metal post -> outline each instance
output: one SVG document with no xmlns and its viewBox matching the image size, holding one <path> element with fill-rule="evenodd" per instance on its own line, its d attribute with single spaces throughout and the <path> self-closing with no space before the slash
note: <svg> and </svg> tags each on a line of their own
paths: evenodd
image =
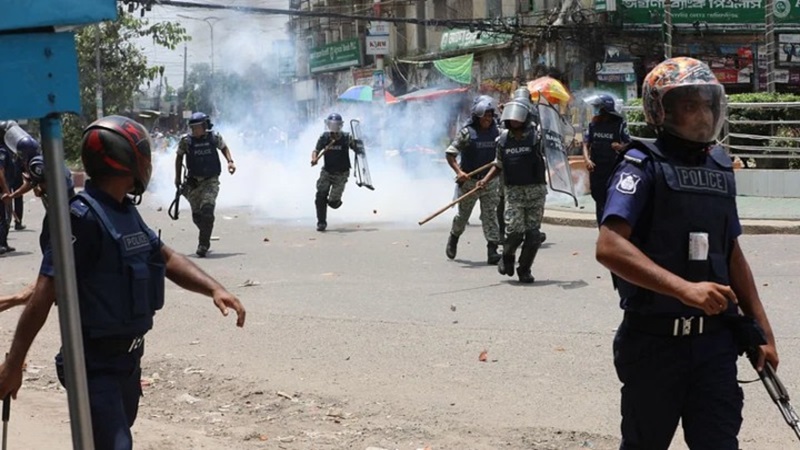
<svg viewBox="0 0 800 450">
<path fill-rule="evenodd" d="M 775 93 L 775 59 L 774 36 L 774 0 L 766 0 L 765 7 L 765 33 L 766 55 L 765 55 L 767 64 L 766 73 L 767 82 L 766 83 L 766 91 L 769 93 Z"/>
<path fill-rule="evenodd" d="M 672 20 L 672 0 L 664 0 L 664 21 L 665 31 L 664 54 L 666 59 L 672 58 L 673 37 L 672 34 L 673 29 Z"/>
<path fill-rule="evenodd" d="M 206 19 L 202 19 L 209 25 L 210 30 L 211 48 L 211 74 L 213 78 L 213 76 L 215 72 L 214 57 L 214 35 L 213 24 L 211 23 L 209 18 L 204 18 Z"/>
<path fill-rule="evenodd" d="M 101 41 L 101 29 L 100 24 L 95 24 L 95 71 L 97 79 L 96 80 L 96 110 L 97 120 L 103 116 L 103 97 L 102 78 L 100 45 Z"/>
<path fill-rule="evenodd" d="M 63 171 L 63 138 L 60 119 L 57 114 L 40 119 L 43 151 L 46 167 L 46 178 L 50 200 L 47 213 L 50 218 L 49 228 L 57 276 L 55 278 L 57 298 L 59 302 L 58 310 L 65 370 L 65 378 L 73 444 L 73 449 L 94 450 L 83 342 L 71 232 L 69 205 Z"/>
</svg>

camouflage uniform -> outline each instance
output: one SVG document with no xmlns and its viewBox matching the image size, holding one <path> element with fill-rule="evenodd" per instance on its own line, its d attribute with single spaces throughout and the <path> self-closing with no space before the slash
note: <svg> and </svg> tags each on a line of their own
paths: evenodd
<svg viewBox="0 0 800 450">
<path fill-rule="evenodd" d="M 546 185 L 540 184 L 523 186 L 505 186 L 505 193 L 506 207 L 504 217 L 507 234 L 523 234 L 531 230 L 539 230 L 543 219 L 545 202 L 547 191 Z"/>
<path fill-rule="evenodd" d="M 506 233 L 502 259 L 498 265 L 498 272 L 505 275 L 513 276 L 516 249 L 521 245 L 522 249 L 517 270 L 520 282 L 529 283 L 535 282 L 531 272 L 531 268 L 542 241 L 541 227 L 547 190 L 544 161 L 539 134 L 533 126 L 528 124 L 518 137 L 509 131 L 504 131 L 498 141 L 495 165 L 501 170 L 504 181 L 505 209 L 504 219 Z"/>
<path fill-rule="evenodd" d="M 324 231 L 327 226 L 327 208 L 338 209 L 342 204 L 342 196 L 349 178 L 351 165 L 349 151 L 358 151 L 355 141 L 349 133 L 335 133 L 325 132 L 319 137 L 314 151 L 319 152 L 327 148 L 322 158 L 323 166 L 316 184 L 315 205 L 317 216 L 317 231 Z"/>
<path fill-rule="evenodd" d="M 500 180 L 491 180 L 485 187 L 477 193 L 461 201 L 458 205 L 458 211 L 453 220 L 448 243 L 448 257 L 454 256 L 458 237 L 463 234 L 476 202 L 480 201 L 481 212 L 480 217 L 484 236 L 487 242 L 487 259 L 490 264 L 495 264 L 499 258 L 496 251 L 501 238 L 497 213 L 498 205 L 500 201 Z M 482 166 L 482 149 L 488 150 L 489 160 L 483 163 L 491 162 L 491 156 L 494 152 L 497 131 L 495 127 L 478 131 L 465 125 L 459 132 L 455 139 L 447 149 L 445 154 L 455 156 L 460 154 L 462 170 L 469 171 L 471 167 Z M 488 168 L 460 185 L 456 194 L 460 196 L 473 189 L 479 180 L 488 173 Z M 472 159 L 465 166 L 465 157 L 471 157 Z M 473 152 L 466 155 L 462 152 Z"/>
<path fill-rule="evenodd" d="M 341 203 L 342 196 L 344 191 L 350 174 L 349 171 L 331 173 L 324 169 L 322 169 L 316 184 L 317 193 L 327 193 L 327 199 L 328 205 L 337 205 Z"/>
<path fill-rule="evenodd" d="M 210 238 L 215 220 L 214 213 L 220 184 L 218 175 L 205 177 L 192 176 L 190 167 L 189 174 L 183 185 L 182 192 L 189 203 L 191 208 L 193 221 L 200 231 L 199 241 L 201 246 L 210 247 Z M 179 142 L 177 153 L 178 158 L 186 156 L 189 149 L 189 135 L 185 135 Z M 215 132 L 211 132 L 216 143 L 215 146 L 217 150 L 225 149 L 226 145 L 221 135 Z"/>
</svg>

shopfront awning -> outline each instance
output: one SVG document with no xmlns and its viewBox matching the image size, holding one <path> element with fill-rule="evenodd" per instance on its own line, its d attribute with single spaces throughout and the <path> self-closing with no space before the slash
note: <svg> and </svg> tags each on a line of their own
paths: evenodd
<svg viewBox="0 0 800 450">
<path fill-rule="evenodd" d="M 468 92 L 469 87 L 459 87 L 457 88 L 428 88 L 422 89 L 403 95 L 397 97 L 398 100 L 403 101 L 410 101 L 433 100 L 446 96 Z"/>
</svg>

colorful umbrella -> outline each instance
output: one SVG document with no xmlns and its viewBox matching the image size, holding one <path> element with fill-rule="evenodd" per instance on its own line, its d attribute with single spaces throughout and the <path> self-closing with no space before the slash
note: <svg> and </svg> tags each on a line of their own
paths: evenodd
<svg viewBox="0 0 800 450">
<path fill-rule="evenodd" d="M 373 102 L 373 90 L 372 86 L 366 85 L 359 85 L 357 86 L 353 86 L 348 89 L 337 98 L 341 101 L 352 102 Z M 386 103 L 389 104 L 398 102 L 399 100 L 388 92 L 389 91 L 384 90 L 384 95 Z"/>
<path fill-rule="evenodd" d="M 552 105 L 565 105 L 570 101 L 571 97 L 569 92 L 562 83 L 555 79 L 550 77 L 541 77 L 527 83 L 527 87 L 531 94 L 531 100 L 535 102 L 538 101 L 540 95 Z"/>
</svg>

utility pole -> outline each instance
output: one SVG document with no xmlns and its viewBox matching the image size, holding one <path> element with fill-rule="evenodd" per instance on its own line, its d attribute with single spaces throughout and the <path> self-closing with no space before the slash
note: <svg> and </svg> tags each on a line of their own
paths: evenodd
<svg viewBox="0 0 800 450">
<path fill-rule="evenodd" d="M 664 54 L 666 59 L 672 58 L 673 37 L 672 34 L 673 30 L 672 13 L 672 0 L 664 0 L 664 24 L 665 28 L 664 35 L 665 39 L 664 46 Z"/>
<path fill-rule="evenodd" d="M 183 66 L 183 86 L 184 94 L 186 90 L 187 78 L 187 46 L 188 45 L 184 44 Z"/>
<path fill-rule="evenodd" d="M 96 118 L 99 119 L 103 116 L 103 93 L 102 82 L 101 59 L 100 45 L 101 39 L 101 29 L 99 23 L 95 25 L 95 71 L 97 79 L 96 80 Z"/>
<path fill-rule="evenodd" d="M 766 72 L 766 88 L 768 93 L 775 93 L 775 59 L 774 36 L 774 0 L 766 0 L 765 7 L 765 37 L 766 59 L 767 65 Z"/>
</svg>

